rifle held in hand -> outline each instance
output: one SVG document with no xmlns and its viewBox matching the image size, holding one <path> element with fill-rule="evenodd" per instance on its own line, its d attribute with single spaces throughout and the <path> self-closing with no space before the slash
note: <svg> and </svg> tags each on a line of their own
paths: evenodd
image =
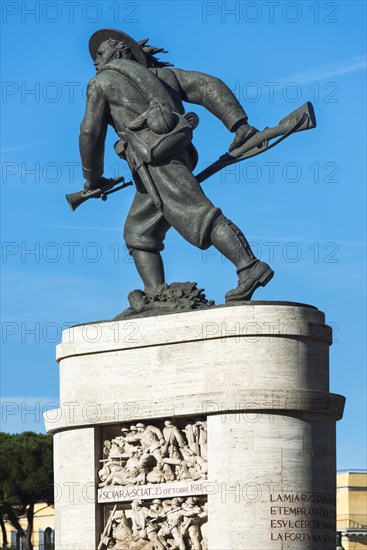
<svg viewBox="0 0 367 550">
<path fill-rule="evenodd" d="M 104 181 L 108 182 L 96 189 L 84 189 L 81 191 L 74 193 L 65 195 L 68 202 L 72 210 L 74 211 L 83 203 L 91 198 L 100 198 L 104 201 L 107 200 L 108 195 L 126 187 L 133 185 L 132 181 L 126 182 L 123 177 L 119 177 L 115 178 L 109 178 Z M 117 185 L 122 182 L 124 183 L 118 187 L 114 187 Z"/>
</svg>

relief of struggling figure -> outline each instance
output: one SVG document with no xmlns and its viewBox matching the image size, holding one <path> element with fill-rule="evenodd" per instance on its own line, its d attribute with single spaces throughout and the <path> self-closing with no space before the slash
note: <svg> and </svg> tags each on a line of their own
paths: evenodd
<svg viewBox="0 0 367 550">
<path fill-rule="evenodd" d="M 98 550 L 106 548 L 116 550 L 207 550 L 207 503 L 203 497 L 189 497 L 185 498 L 175 498 L 162 500 L 156 499 L 149 501 L 134 500 L 130 505 L 131 509 L 118 510 L 116 505 L 112 511 L 104 528 Z"/>
<path fill-rule="evenodd" d="M 100 461 L 104 464 L 98 473 L 101 482 L 98 487 L 104 487 L 110 485 L 143 485 L 149 483 L 160 483 L 191 480 L 195 481 L 207 479 L 207 424 L 205 420 L 196 420 L 192 423 L 186 423 L 184 428 L 180 429 L 170 420 L 165 420 L 162 428 L 154 425 L 146 425 L 140 422 L 129 427 L 123 426 L 121 429 L 122 435 L 105 441 L 103 451 L 104 458 Z"/>
</svg>

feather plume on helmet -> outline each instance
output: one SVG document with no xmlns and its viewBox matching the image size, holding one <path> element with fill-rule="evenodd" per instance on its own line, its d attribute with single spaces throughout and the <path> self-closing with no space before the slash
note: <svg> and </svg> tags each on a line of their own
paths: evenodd
<svg viewBox="0 0 367 550">
<path fill-rule="evenodd" d="M 170 63 L 162 61 L 156 56 L 159 53 L 169 53 L 163 48 L 159 48 L 155 46 L 148 44 L 149 39 L 147 38 L 137 41 L 127 34 L 121 31 L 114 29 L 101 29 L 92 35 L 89 42 L 89 50 L 92 58 L 95 60 L 100 46 L 103 42 L 107 42 L 109 46 L 113 48 L 116 52 L 120 52 L 121 56 L 132 59 L 147 67 L 163 67 L 174 66 Z"/>
<path fill-rule="evenodd" d="M 162 53 L 168 53 L 168 51 L 163 48 L 159 48 L 148 44 L 149 38 L 147 38 L 137 41 L 137 42 L 144 52 L 147 58 L 149 68 L 150 67 L 164 67 L 173 66 L 173 64 L 164 61 L 160 61 L 160 59 L 156 57 L 157 54 Z"/>
</svg>

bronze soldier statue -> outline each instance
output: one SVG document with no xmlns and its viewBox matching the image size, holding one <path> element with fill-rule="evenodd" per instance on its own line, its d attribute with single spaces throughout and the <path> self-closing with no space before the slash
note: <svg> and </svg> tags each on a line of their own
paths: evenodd
<svg viewBox="0 0 367 550">
<path fill-rule="evenodd" d="M 136 193 L 124 227 L 124 239 L 143 283 L 145 294 L 154 295 L 165 282 L 164 270 L 161 254 L 166 233 L 172 226 L 189 242 L 201 249 L 206 249 L 212 245 L 236 266 L 238 277 L 238 287 L 226 293 L 226 303 L 234 303 L 250 300 L 256 288 L 267 285 L 274 273 L 270 266 L 256 258 L 241 230 L 232 222 L 206 197 L 192 172 L 197 163 L 198 155 L 192 143 L 193 130 L 199 121 L 195 113 L 185 113 L 183 102 L 202 105 L 223 122 L 229 131 L 236 134 L 229 151 L 241 146 L 257 133 L 256 129 L 248 124 L 248 117 L 234 95 L 222 81 L 204 73 L 172 68 L 170 64 L 159 61 L 155 54 L 164 50 L 149 46 L 146 39 L 138 42 L 123 32 L 111 29 L 102 29 L 93 34 L 88 47 L 98 74 L 88 84 L 86 111 L 80 128 L 80 151 L 87 190 L 99 189 L 110 181 L 103 177 L 104 145 L 108 124 L 113 127 L 120 139 L 115 148 L 120 157 L 126 159 L 131 170 L 136 187 Z"/>
</svg>

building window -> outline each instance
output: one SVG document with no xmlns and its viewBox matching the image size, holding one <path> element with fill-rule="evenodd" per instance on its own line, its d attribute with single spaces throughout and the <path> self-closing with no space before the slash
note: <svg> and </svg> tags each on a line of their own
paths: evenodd
<svg viewBox="0 0 367 550">
<path fill-rule="evenodd" d="M 54 535 L 53 530 L 49 527 L 47 527 L 44 532 L 44 550 L 53 550 L 54 548 Z"/>
<path fill-rule="evenodd" d="M 48 527 L 44 530 L 40 529 L 39 532 L 39 550 L 54 550 L 54 532 L 52 528 Z"/>
<path fill-rule="evenodd" d="M 11 546 L 16 550 L 24 550 L 24 546 L 23 537 L 20 536 L 18 532 L 11 531 Z"/>
</svg>

